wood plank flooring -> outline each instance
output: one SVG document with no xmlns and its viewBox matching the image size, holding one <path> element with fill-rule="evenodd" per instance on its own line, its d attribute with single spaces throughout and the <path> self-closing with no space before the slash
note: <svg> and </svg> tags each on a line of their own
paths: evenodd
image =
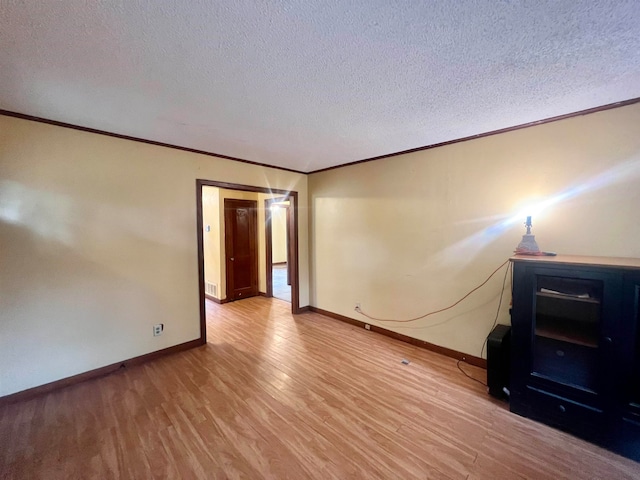
<svg viewBox="0 0 640 480">
<path fill-rule="evenodd" d="M 640 478 L 640 465 L 566 434 L 509 413 L 507 405 L 488 397 L 485 387 L 464 377 L 456 368 L 455 360 L 313 313 L 291 316 L 289 302 L 258 297 L 222 305 L 207 302 L 208 344 L 16 404 L 0 407 L 0 479 L 136 478 L 276 479 L 419 478 L 451 479 Z M 485 370 L 463 365 L 472 376 L 485 380 Z"/>
</svg>

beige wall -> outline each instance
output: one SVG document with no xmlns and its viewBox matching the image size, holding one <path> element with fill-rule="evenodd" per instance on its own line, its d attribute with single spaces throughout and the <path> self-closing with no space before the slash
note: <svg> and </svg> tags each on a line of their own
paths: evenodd
<svg viewBox="0 0 640 480">
<path fill-rule="evenodd" d="M 309 192 L 313 218 L 310 228 L 312 268 L 311 285 L 311 304 L 323 309 L 365 321 L 353 308 L 360 301 L 364 311 L 379 318 L 404 319 L 413 317 L 450 305 L 482 281 L 511 254 L 523 235 L 523 215 L 507 226 L 490 228 L 519 210 L 526 201 L 566 192 L 566 198 L 533 218 L 534 229 L 540 248 L 566 254 L 640 257 L 640 104 L 443 147 L 309 175 Z M 370 323 L 436 344 L 477 356 L 494 320 L 502 278 L 502 271 L 477 293 L 452 310 L 407 325 L 374 321 Z M 508 323 L 509 294 L 507 285 L 506 301 L 499 315 L 500 323 Z"/>
<path fill-rule="evenodd" d="M 301 205 L 299 210 L 300 306 L 308 305 L 307 176 L 298 174 L 7 117 L 0 116 L 0 295 L 0 396 L 49 382 L 198 338 L 199 324 L 195 183 L 197 178 L 298 191 Z M 164 335 L 152 337 L 152 324 L 165 323 Z"/>
<path fill-rule="evenodd" d="M 223 240 L 225 236 L 221 235 L 223 225 L 221 220 L 220 197 L 220 188 L 205 186 L 202 192 L 202 211 L 204 232 L 203 233 L 204 266 L 205 274 L 205 282 L 214 284 L 217 288 L 217 293 L 214 297 L 220 299 L 225 298 L 222 296 L 223 280 L 221 275 L 223 263 L 222 258 L 224 246 Z"/>
<path fill-rule="evenodd" d="M 287 244 L 286 235 L 286 218 L 287 208 L 272 208 L 272 263 L 280 263 L 287 262 L 287 253 L 286 248 Z"/>
</svg>

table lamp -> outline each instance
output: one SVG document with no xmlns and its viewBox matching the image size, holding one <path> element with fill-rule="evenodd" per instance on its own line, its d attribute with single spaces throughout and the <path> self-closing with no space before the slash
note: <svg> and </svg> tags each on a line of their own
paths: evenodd
<svg viewBox="0 0 640 480">
<path fill-rule="evenodd" d="M 532 228 L 531 216 L 527 216 L 525 224 L 526 228 L 526 233 L 522 237 L 522 241 L 518 245 L 515 252 L 516 254 L 533 255 L 540 255 L 541 252 L 537 244 L 535 239 L 535 235 L 531 234 L 531 226 Z"/>
</svg>

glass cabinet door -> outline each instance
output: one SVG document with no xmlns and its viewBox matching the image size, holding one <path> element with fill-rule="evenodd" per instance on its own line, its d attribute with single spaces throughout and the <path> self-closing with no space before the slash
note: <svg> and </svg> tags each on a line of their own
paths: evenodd
<svg viewBox="0 0 640 480">
<path fill-rule="evenodd" d="M 630 389 L 630 405 L 640 416 L 640 279 L 634 286 L 634 298 L 632 316 L 633 323 L 636 327 L 635 336 L 633 344 L 633 365 Z"/>
<path fill-rule="evenodd" d="M 595 393 L 598 388 L 597 376 L 601 334 L 603 282 L 598 280 L 537 275 L 534 306 L 534 328 L 532 374 L 559 383 Z"/>
</svg>

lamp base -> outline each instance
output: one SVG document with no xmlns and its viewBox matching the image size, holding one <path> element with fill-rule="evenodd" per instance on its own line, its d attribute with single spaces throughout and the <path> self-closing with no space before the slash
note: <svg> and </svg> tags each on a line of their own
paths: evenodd
<svg viewBox="0 0 640 480">
<path fill-rule="evenodd" d="M 541 254 L 540 250 L 535 240 L 535 235 L 531 234 L 526 234 L 522 236 L 522 240 L 518 245 L 515 252 L 516 254 L 520 254 L 537 255 Z"/>
</svg>

